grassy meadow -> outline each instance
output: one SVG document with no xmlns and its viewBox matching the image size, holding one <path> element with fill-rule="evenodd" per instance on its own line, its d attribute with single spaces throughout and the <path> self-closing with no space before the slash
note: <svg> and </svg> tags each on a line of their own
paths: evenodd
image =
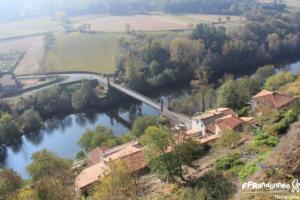
<svg viewBox="0 0 300 200">
<path fill-rule="evenodd" d="M 74 33 L 66 35 L 62 34 L 57 34 L 53 47 L 46 53 L 44 61 L 43 66 L 44 71 L 51 72 L 76 71 L 89 71 L 103 73 L 111 73 L 115 71 L 116 67 L 116 62 L 117 56 L 120 50 L 119 42 L 122 36 L 113 34 L 94 34 L 96 35 L 89 34 Z"/>
</svg>

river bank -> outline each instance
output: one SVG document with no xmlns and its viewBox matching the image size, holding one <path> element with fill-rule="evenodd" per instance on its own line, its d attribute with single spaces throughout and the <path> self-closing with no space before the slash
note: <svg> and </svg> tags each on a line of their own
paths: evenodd
<svg viewBox="0 0 300 200">
<path fill-rule="evenodd" d="M 24 178 L 29 178 L 25 167 L 31 163 L 31 155 L 35 152 L 44 149 L 57 153 L 59 156 L 74 159 L 80 148 L 78 144 L 79 139 L 86 129 L 94 129 L 98 124 L 112 129 L 115 135 L 121 135 L 130 131 L 132 123 L 138 116 L 149 115 L 155 116 L 159 115 L 159 111 L 158 111 L 143 103 L 141 103 L 125 96 L 123 97 L 118 95 L 114 102 L 111 102 L 100 108 L 94 109 L 90 112 L 85 114 L 75 113 L 77 114 L 71 113 L 64 117 L 47 120 L 43 129 L 34 133 L 29 133 L 22 137 L 18 143 L 7 148 L 5 159 L 0 163 L 0 167 L 12 168 Z M 170 98 L 170 99 L 182 97 L 188 95 L 190 92 L 189 81 L 177 84 L 173 84 L 172 87 L 162 87 L 162 88 L 145 92 L 145 94 L 157 101 L 164 99 Z M 285 71 L 287 70 L 296 74 L 300 66 L 300 61 L 292 63 L 279 68 Z"/>
</svg>

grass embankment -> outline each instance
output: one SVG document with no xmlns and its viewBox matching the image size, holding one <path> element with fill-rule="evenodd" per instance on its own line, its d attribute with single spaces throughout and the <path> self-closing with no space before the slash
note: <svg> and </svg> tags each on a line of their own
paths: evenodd
<svg viewBox="0 0 300 200">
<path fill-rule="evenodd" d="M 117 56 L 120 51 L 120 40 L 122 35 L 106 34 L 94 34 L 96 35 L 89 34 L 74 33 L 66 35 L 60 34 L 56 35 L 55 42 L 53 46 L 46 54 L 43 66 L 43 69 L 47 72 L 79 71 L 87 71 L 103 73 L 111 73 L 115 71 L 116 67 L 116 62 Z"/>
</svg>

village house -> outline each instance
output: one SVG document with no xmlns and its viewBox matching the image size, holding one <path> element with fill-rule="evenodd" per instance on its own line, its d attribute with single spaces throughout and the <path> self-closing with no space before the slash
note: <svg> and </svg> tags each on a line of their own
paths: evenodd
<svg viewBox="0 0 300 200">
<path fill-rule="evenodd" d="M 251 117 L 239 117 L 232 109 L 228 108 L 218 108 L 216 109 L 210 110 L 203 114 L 196 116 L 192 118 L 192 128 L 185 132 L 185 138 L 194 138 L 202 143 L 205 143 L 209 141 L 217 139 L 224 133 L 231 130 L 242 131 L 245 125 L 254 123 L 255 118 Z"/>
<path fill-rule="evenodd" d="M 1 73 L 0 76 L 0 90 L 1 96 L 4 95 L 14 93 L 18 91 L 20 89 L 21 85 L 13 73 Z"/>
<path fill-rule="evenodd" d="M 288 106 L 293 102 L 294 98 L 290 96 L 270 91 L 264 90 L 252 97 L 252 102 L 251 106 L 253 111 L 258 111 L 263 108 L 265 107 L 269 107 L 275 109 L 280 109 L 284 108 Z"/>
<path fill-rule="evenodd" d="M 254 122 L 254 118 L 252 117 L 241 117 L 241 118 L 235 115 L 231 114 L 232 115 L 227 115 L 221 118 L 216 120 L 215 127 L 215 129 L 211 131 L 218 135 L 228 132 L 227 131 L 235 130 L 233 131 L 243 131 L 243 129 L 244 125 L 253 123 Z"/>
<path fill-rule="evenodd" d="M 87 157 L 87 162 L 89 167 L 85 169 L 76 177 L 75 182 L 75 186 L 77 191 L 83 192 L 87 191 L 88 187 L 97 181 L 102 177 L 110 173 L 109 162 L 115 160 L 120 159 L 124 161 L 128 165 L 129 169 L 138 174 L 142 172 L 147 166 L 146 160 L 142 151 L 142 147 L 135 141 L 129 142 L 115 147 L 110 149 L 104 148 L 100 148 L 98 147 L 89 153 Z"/>
<path fill-rule="evenodd" d="M 216 109 L 210 110 L 203 114 L 196 116 L 192 117 L 192 124 L 191 129 L 190 129 L 186 131 L 186 135 L 189 137 L 204 137 L 210 134 L 210 129 L 207 128 L 212 124 L 214 124 L 216 120 L 230 114 L 235 114 L 235 113 L 232 109 L 228 108 L 218 108 Z"/>
</svg>

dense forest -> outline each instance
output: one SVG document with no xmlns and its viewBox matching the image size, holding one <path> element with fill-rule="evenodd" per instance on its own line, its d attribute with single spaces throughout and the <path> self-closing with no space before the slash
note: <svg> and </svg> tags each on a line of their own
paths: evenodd
<svg viewBox="0 0 300 200">
<path fill-rule="evenodd" d="M 4 0 L 0 2 L 0 21 L 3 22 L 20 19 L 43 16 L 52 16 L 57 12 L 64 11 L 70 16 L 86 14 L 107 14 L 118 15 L 141 14 L 146 14 L 155 11 L 163 11 L 163 12 L 176 14 L 187 13 L 234 14 L 241 14 L 250 9 L 251 8 L 261 8 L 280 11 L 284 10 L 286 6 L 276 1 L 274 3 L 266 4 L 257 3 L 255 0 L 151 0 L 147 1 L 139 0 L 55 0 L 51 1 L 47 0 L 30 0 L 26 1 L 14 0 Z"/>
<path fill-rule="evenodd" d="M 300 47 L 300 37 L 299 33 L 300 27 L 299 20 L 299 14 L 281 14 L 276 12 L 259 9 L 255 9 L 245 13 L 249 23 L 233 33 L 228 33 L 224 27 L 205 24 L 198 24 L 189 35 L 176 35 L 172 37 L 168 34 L 158 37 L 141 33 L 133 33 L 135 39 L 124 40 L 122 45 L 125 49 L 119 61 L 119 72 L 118 77 L 125 79 L 129 86 L 138 90 L 143 91 L 182 80 L 201 79 L 205 76 L 208 81 L 220 78 L 225 73 L 253 71 L 258 67 L 267 64 L 271 64 L 279 60 L 299 54 Z M 207 71 L 207 75 L 202 74 Z"/>
</svg>

